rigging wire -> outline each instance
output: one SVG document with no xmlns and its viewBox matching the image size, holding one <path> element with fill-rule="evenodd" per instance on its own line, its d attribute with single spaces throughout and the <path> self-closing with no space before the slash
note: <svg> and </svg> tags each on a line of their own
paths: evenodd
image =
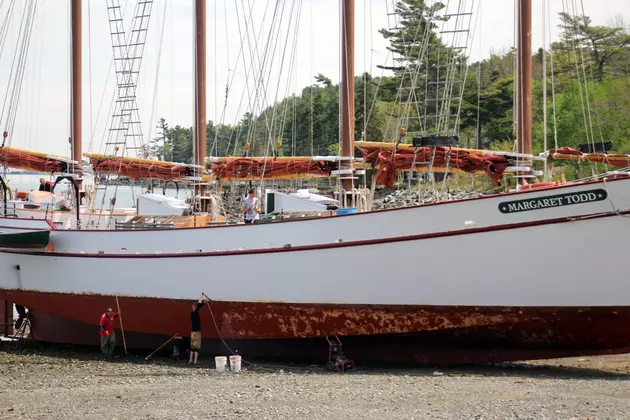
<svg viewBox="0 0 630 420">
<path fill-rule="evenodd" d="M 543 81 L 543 150 L 545 153 L 548 149 L 547 105 L 547 61 L 546 57 L 547 43 L 546 37 L 547 37 L 546 31 L 547 27 L 546 22 L 547 17 L 546 14 L 546 0 L 542 0 L 542 59 Z M 544 166 L 544 180 L 548 181 L 549 179 L 547 159 L 545 159 Z"/>
<path fill-rule="evenodd" d="M 593 70 L 593 65 L 590 65 L 589 68 L 590 70 L 591 84 L 593 88 L 593 96 L 595 108 L 595 112 L 597 119 L 597 125 L 600 138 L 603 147 L 604 141 L 602 127 L 600 111 L 599 106 L 594 79 Z M 586 29 L 587 22 L 587 18 L 585 13 L 583 0 L 580 0 L 581 6 L 582 19 L 583 19 L 585 27 Z"/>
<path fill-rule="evenodd" d="M 477 108 L 476 141 L 476 147 L 478 150 L 481 146 L 481 128 L 480 113 L 481 105 L 480 107 L 481 91 L 482 63 L 484 61 L 480 58 L 483 56 L 483 44 L 482 40 L 483 38 L 482 19 L 480 19 L 479 32 L 478 34 L 479 38 L 479 60 L 477 68 Z M 482 10 L 482 0 L 479 3 L 479 10 L 478 12 L 481 16 Z"/>
<path fill-rule="evenodd" d="M 310 79 L 309 77 L 310 83 L 310 129 L 309 135 L 310 143 L 310 155 L 314 157 L 314 99 L 313 95 L 314 93 L 313 89 L 314 85 L 312 78 L 314 77 L 313 72 L 313 36 L 314 32 L 313 21 L 313 3 L 311 0 L 310 5 L 310 14 L 309 12 L 310 21 L 310 73 L 309 71 Z"/>
<path fill-rule="evenodd" d="M 87 4 L 87 8 L 88 20 L 87 24 L 88 28 L 88 60 L 89 82 L 89 107 L 90 129 L 89 147 L 90 149 L 94 138 L 94 130 L 93 107 L 93 83 L 92 60 L 92 23 L 91 6 L 92 2 L 88 1 Z"/>
<path fill-rule="evenodd" d="M 587 128 L 589 131 L 590 137 L 590 141 L 593 146 L 593 151 L 595 143 L 594 144 L 593 126 L 591 113 L 590 100 L 588 90 L 588 82 L 586 74 L 586 65 L 584 57 L 584 51 L 583 44 L 577 38 L 577 32 L 575 35 L 575 45 L 577 45 L 579 49 L 580 55 L 580 63 L 578 67 L 576 56 L 576 65 L 578 73 L 581 66 L 582 74 L 582 78 L 584 82 L 584 94 L 586 106 L 586 112 L 588 117 L 588 121 Z M 576 0 L 572 0 L 571 7 L 572 5 L 573 15 L 575 17 L 579 17 L 577 10 Z M 586 20 L 584 20 L 584 29 L 586 32 Z"/>
<path fill-rule="evenodd" d="M 583 116 L 585 132 L 586 139 L 588 144 L 591 144 L 591 139 L 589 135 L 588 120 L 587 116 L 583 90 L 582 85 L 581 74 L 579 70 L 578 63 L 577 50 L 575 44 L 575 36 L 569 33 L 569 26 L 568 22 L 565 26 L 565 33 L 568 40 L 567 47 L 572 50 L 568 51 L 569 60 L 570 62 L 571 51 L 573 52 L 575 69 L 576 73 L 582 112 Z M 567 16 L 571 16 L 568 7 L 567 0 L 562 0 L 563 11 Z"/>
<path fill-rule="evenodd" d="M 164 37 L 166 20 L 167 13 L 166 12 L 166 8 L 168 5 L 169 0 L 165 0 L 165 4 L 162 16 L 161 26 L 157 33 L 159 37 L 157 53 L 157 60 L 155 74 L 155 81 L 153 91 L 154 92 L 152 104 L 151 109 L 149 129 L 148 135 L 148 139 L 151 139 L 152 137 L 153 122 L 155 117 L 157 107 L 158 97 L 159 76 L 162 54 Z"/>
<path fill-rule="evenodd" d="M 0 115 L 4 118 L 3 124 L 9 136 L 9 145 L 14 130 L 23 86 L 23 81 L 26 69 L 26 65 L 35 18 L 37 10 L 37 0 L 29 0 L 25 5 L 20 25 L 18 39 L 18 45 L 14 54 L 5 97 Z M 2 145 L 3 147 L 6 139 L 4 137 Z"/>
</svg>

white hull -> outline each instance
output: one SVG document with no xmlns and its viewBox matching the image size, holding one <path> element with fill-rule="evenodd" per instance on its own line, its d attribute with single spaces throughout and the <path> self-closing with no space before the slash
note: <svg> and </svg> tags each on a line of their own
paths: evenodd
<svg viewBox="0 0 630 420">
<path fill-rule="evenodd" d="M 289 244 L 293 246 L 377 239 L 458 230 L 468 228 L 478 228 L 600 213 L 616 210 L 630 209 L 630 178 L 611 181 L 578 184 L 550 189 L 495 196 L 436 204 L 306 220 L 247 225 L 239 225 L 167 230 L 101 231 L 54 230 L 50 235 L 56 251 L 116 254 L 170 252 L 189 252 L 268 248 L 278 248 Z M 557 206 L 556 196 L 568 194 L 585 194 L 589 191 L 601 191 L 607 198 L 596 201 Z M 532 210 L 503 213 L 498 209 L 516 201 L 546 200 L 549 207 Z M 0 222 L 0 229 L 10 227 L 21 228 L 19 221 L 3 218 Z M 510 204 L 515 208 L 524 204 Z"/>
<path fill-rule="evenodd" d="M 614 214 L 577 220 L 562 219 L 523 227 L 501 226 L 494 230 L 471 230 L 426 236 L 287 249 L 162 255 L 91 255 L 13 251 L 0 251 L 0 289 L 25 290 L 49 293 L 87 294 L 177 299 L 197 299 L 203 291 L 218 301 L 241 302 L 273 302 L 351 305 L 417 305 L 491 307 L 496 306 L 551 307 L 630 306 L 629 287 L 625 265 L 627 236 L 630 231 L 630 219 Z"/>
<path fill-rule="evenodd" d="M 107 211 L 102 214 L 83 212 L 80 213 L 81 229 L 86 230 L 99 230 L 103 229 L 114 228 L 116 222 L 125 222 L 136 214 L 131 208 L 129 211 L 117 211 L 113 214 Z M 61 229 L 77 229 L 77 223 L 76 212 L 70 211 L 54 211 L 54 212 L 42 210 L 20 209 L 16 209 L 14 212 L 19 219 L 47 219 L 51 221 L 53 225 Z M 5 225 L 5 218 L 1 218 L 0 225 Z"/>
</svg>

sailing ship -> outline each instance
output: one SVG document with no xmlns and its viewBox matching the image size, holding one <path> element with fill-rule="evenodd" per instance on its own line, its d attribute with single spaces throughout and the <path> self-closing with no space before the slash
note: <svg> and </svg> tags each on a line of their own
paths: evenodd
<svg viewBox="0 0 630 420">
<path fill-rule="evenodd" d="M 341 218 L 321 217 L 317 220 L 294 219 L 291 226 L 280 226 L 280 219 L 272 226 L 208 225 L 208 218 L 198 215 L 189 218 L 192 222 L 181 225 L 200 227 L 176 232 L 174 228 L 148 231 L 149 225 L 133 223 L 133 235 L 128 231 L 110 231 L 119 222 L 127 222 L 135 213 L 135 209 L 121 209 L 88 211 L 78 203 L 79 212 L 53 212 L 54 224 L 70 225 L 71 230 L 55 229 L 51 234 L 51 242 L 57 251 L 118 253 L 143 252 L 183 252 L 265 248 L 277 246 L 319 244 L 332 242 L 374 239 L 414 234 L 425 234 L 457 229 L 463 226 L 481 227 L 531 221 L 547 218 L 592 214 L 612 210 L 608 200 L 588 200 L 580 203 L 539 209 L 535 212 L 516 212 L 506 215 L 497 210 L 506 200 L 502 193 L 479 200 L 450 203 L 448 207 L 416 206 L 375 213 L 369 212 Z M 124 131 L 118 126 L 135 127 L 128 118 L 113 125 L 115 137 L 110 141 L 113 155 L 87 154 L 95 172 L 139 179 L 173 180 L 199 178 L 199 170 L 207 166 L 213 177 L 222 182 L 299 177 L 315 177 L 338 176 L 344 184 L 341 202 L 352 206 L 352 196 L 356 190 L 352 182 L 356 174 L 353 139 L 354 111 L 341 107 L 345 122 L 341 127 L 344 147 L 341 156 L 286 157 L 239 157 L 205 158 L 205 137 L 196 135 L 195 164 L 189 165 L 119 156 Z M 363 142 L 356 142 L 367 165 L 378 169 L 376 181 L 390 187 L 396 175 L 402 171 L 434 171 L 484 173 L 498 182 L 503 175 L 529 169 L 527 162 L 540 158 L 524 153 L 492 152 L 449 147 L 417 147 L 406 144 Z M 0 218 L 0 227 L 4 229 L 51 229 L 48 221 L 32 222 L 33 212 L 50 219 L 46 210 L 27 209 L 16 217 Z M 31 170 L 44 171 L 49 168 L 58 173 L 77 172 L 75 161 L 43 154 L 37 167 L 31 159 L 23 159 Z M 596 184 L 574 184 L 559 192 L 531 190 L 518 199 L 525 200 L 546 199 L 557 194 L 578 194 L 600 189 Z M 119 107 L 132 107 L 115 110 L 116 115 L 131 115 L 134 108 L 125 98 L 133 98 L 135 81 L 125 77 L 119 94 L 123 102 L 116 102 Z M 205 100 L 205 95 L 196 95 L 196 133 L 205 133 Z M 345 96 L 341 104 L 352 104 L 354 91 L 349 85 L 355 80 L 345 76 L 343 83 L 350 88 L 340 90 Z M 196 62 L 196 85 L 205 85 L 205 62 L 199 58 Z M 627 180 L 608 185 L 611 195 L 621 200 Z M 73 63 L 81 60 L 81 39 L 73 37 Z M 81 138 L 72 136 L 74 159 L 80 159 Z M 198 56 L 205 55 L 205 37 L 197 35 Z M 344 74 L 352 74 L 354 70 L 352 59 L 342 60 Z M 80 125 L 81 114 L 79 105 L 73 107 L 72 121 Z M 184 203 L 178 202 L 168 206 L 167 211 L 181 213 Z M 124 62 L 124 55 L 115 48 L 115 63 Z M 615 204 L 621 209 L 627 206 L 623 200 Z M 133 57 L 142 55 L 134 50 L 127 53 Z M 115 45 L 124 45 L 119 34 Z M 134 60 L 125 66 L 139 66 Z M 125 32 L 116 25 L 116 34 Z M 146 23 L 138 23 L 139 27 L 146 29 Z M 82 87 L 73 85 L 73 93 Z M 80 25 L 79 13 L 74 21 Z M 81 77 L 72 77 L 79 84 Z M 315 216 L 322 216 L 324 212 L 316 212 Z M 82 99 L 79 93 L 74 100 Z M 134 44 L 143 44 L 139 39 Z"/>
<path fill-rule="evenodd" d="M 628 213 L 628 179 L 604 180 L 433 205 L 291 222 L 173 231 L 104 232 L 52 231 L 50 236 L 58 251 L 51 252 L 0 250 L 0 298 L 30 308 L 39 340 L 89 344 L 94 342 L 92 322 L 118 296 L 125 316 L 129 346 L 149 347 L 187 326 L 187 303 L 204 292 L 214 299 L 210 309 L 215 322 L 205 334 L 223 351 L 224 339 L 246 354 L 306 356 L 321 352 L 322 338 L 334 334 L 345 337 L 346 351 L 357 361 L 391 360 L 432 363 L 460 363 L 630 351 L 630 340 L 624 332 L 630 325 L 630 303 L 625 297 L 622 267 L 617 263 L 622 257 Z M 344 46 L 343 96 L 343 143 L 340 169 L 352 175 L 352 73 L 352 51 Z M 531 1 L 519 0 L 520 45 L 530 45 Z M 352 45 L 353 0 L 343 0 L 343 37 Z M 521 127 L 527 127 L 531 88 L 519 96 Z M 204 0 L 196 0 L 197 36 L 204 33 Z M 530 48 L 521 49 L 521 84 L 526 79 Z M 588 255 L 582 244 L 585 237 L 591 242 L 594 264 L 580 264 Z M 342 190 L 352 192 L 352 176 L 342 179 Z M 523 134 L 519 139 L 519 153 L 530 153 Z M 106 250 L 107 235 L 122 239 Z M 194 251 L 182 247 L 195 234 Z M 159 243 L 159 249 L 141 248 L 143 242 Z M 85 250 L 71 249 L 83 240 Z M 158 317 L 146 322 L 147 312 Z M 523 264 L 534 258 L 537 264 Z M 68 273 L 89 273 L 82 277 Z"/>
</svg>

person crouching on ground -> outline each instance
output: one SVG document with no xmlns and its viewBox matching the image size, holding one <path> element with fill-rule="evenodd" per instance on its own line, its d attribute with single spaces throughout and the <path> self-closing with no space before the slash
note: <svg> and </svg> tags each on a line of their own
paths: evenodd
<svg viewBox="0 0 630 420">
<path fill-rule="evenodd" d="M 206 303 L 206 300 L 202 297 L 199 301 L 192 304 L 192 310 L 190 315 L 191 319 L 191 330 L 190 355 L 189 364 L 197 365 L 198 354 L 201 349 L 200 318 L 198 312 L 201 307 Z"/>
<path fill-rule="evenodd" d="M 108 308 L 105 313 L 101 316 L 100 323 L 100 327 L 101 349 L 102 353 L 107 355 L 111 357 L 113 353 L 116 343 L 116 339 L 114 327 L 114 319 L 118 317 L 119 313 L 113 312 L 111 308 Z"/>
</svg>

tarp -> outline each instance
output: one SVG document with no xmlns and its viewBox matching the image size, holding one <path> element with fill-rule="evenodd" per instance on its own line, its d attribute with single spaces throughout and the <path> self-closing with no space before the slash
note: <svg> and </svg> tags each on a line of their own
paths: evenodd
<svg viewBox="0 0 630 420">
<path fill-rule="evenodd" d="M 259 180 L 307 178 L 312 177 L 327 177 L 331 175 L 331 171 L 337 169 L 338 163 L 333 161 L 313 159 L 312 157 L 278 157 L 274 158 L 254 157 L 225 157 L 223 158 L 216 158 L 211 162 L 212 173 L 218 180 Z"/>
<path fill-rule="evenodd" d="M 24 170 L 43 173 L 68 173 L 73 171 L 76 162 L 59 156 L 7 147 L 0 147 L 0 165 L 13 169 Z"/>
<path fill-rule="evenodd" d="M 505 169 L 511 165 L 505 155 L 497 155 L 487 151 L 442 147 L 415 147 L 406 144 L 397 146 L 392 143 L 360 142 L 359 148 L 366 162 L 378 168 L 376 178 L 377 183 L 393 188 L 396 180 L 396 172 L 401 171 L 408 171 L 414 166 L 416 170 L 426 170 L 430 165 L 434 168 L 446 168 L 457 169 L 467 173 L 485 173 L 498 185 Z"/>
<path fill-rule="evenodd" d="M 107 173 L 137 179 L 152 179 L 175 180 L 195 176 L 195 169 L 192 165 L 188 165 L 154 160 L 134 158 L 110 156 L 95 154 L 88 154 L 87 156 L 92 164 L 94 172 L 102 174 Z"/>
</svg>

